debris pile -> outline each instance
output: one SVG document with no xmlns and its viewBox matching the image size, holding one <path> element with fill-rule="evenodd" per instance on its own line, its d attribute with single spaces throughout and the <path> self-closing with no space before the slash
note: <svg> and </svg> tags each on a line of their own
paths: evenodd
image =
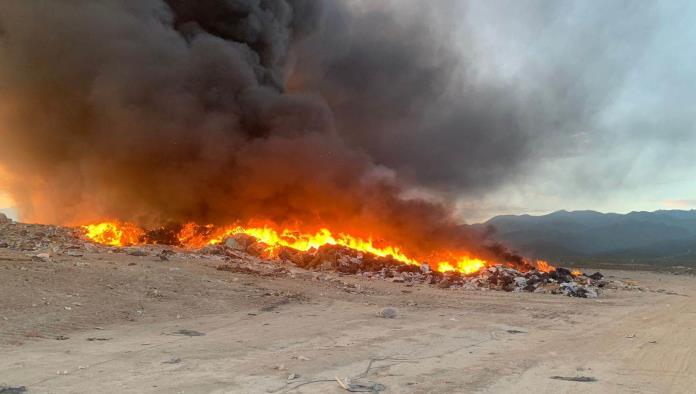
<svg viewBox="0 0 696 394">
<path fill-rule="evenodd" d="M 456 289 L 460 288 L 472 290 L 481 289 L 515 292 L 528 292 L 556 294 L 585 298 L 596 298 L 608 283 L 600 272 L 589 275 L 560 268 L 546 272 L 534 269 L 524 272 L 517 269 L 501 265 L 485 268 L 472 275 L 465 275 L 455 271 L 442 273 L 434 271 L 429 264 L 424 263 L 419 266 L 404 264 L 388 257 L 381 257 L 359 252 L 339 245 L 325 245 L 317 249 L 305 252 L 283 247 L 278 249 L 274 258 L 311 271 L 330 271 L 401 283 L 410 286 L 417 284 L 430 284 L 442 288 Z M 252 238 L 244 235 L 238 235 L 228 239 L 223 245 L 206 248 L 208 252 L 226 254 L 233 258 L 239 258 L 239 251 L 262 258 L 262 251 L 266 250 L 266 245 L 261 245 Z"/>
<path fill-rule="evenodd" d="M 82 257 L 83 253 L 122 253 L 138 257 L 150 257 L 159 261 L 166 261 L 174 257 L 193 259 L 210 258 L 219 260 L 218 270 L 267 276 L 284 276 L 316 278 L 327 273 L 336 273 L 340 275 L 353 275 L 399 283 L 405 286 L 422 285 L 433 285 L 444 289 L 489 290 L 559 294 L 575 297 L 597 298 L 603 289 L 623 287 L 615 281 L 606 281 L 600 272 L 588 275 L 562 268 L 544 272 L 529 265 L 515 267 L 500 265 L 487 267 L 468 275 L 457 272 L 437 272 L 427 263 L 416 265 L 405 264 L 390 257 L 382 257 L 358 251 L 344 246 L 328 244 L 308 251 L 301 251 L 286 247 L 277 247 L 270 256 L 267 245 L 246 234 L 237 234 L 216 245 L 210 245 L 194 250 L 162 245 L 140 245 L 136 247 L 120 247 L 95 244 L 86 239 L 80 229 L 53 226 L 16 223 L 8 220 L 0 223 L 0 247 L 29 252 L 34 261 L 51 261 L 54 256 Z"/>
<path fill-rule="evenodd" d="M 14 222 L 0 214 L 0 248 L 6 248 L 23 251 L 47 251 L 55 252 L 59 250 L 77 249 L 84 248 L 85 243 L 81 238 L 81 231 L 76 229 L 56 226 L 18 223 Z"/>
</svg>

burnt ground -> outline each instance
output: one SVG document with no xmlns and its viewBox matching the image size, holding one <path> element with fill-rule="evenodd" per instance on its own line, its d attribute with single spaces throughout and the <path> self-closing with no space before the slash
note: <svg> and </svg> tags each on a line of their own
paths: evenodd
<svg viewBox="0 0 696 394">
<path fill-rule="evenodd" d="M 154 248 L 141 257 L 104 249 L 56 249 L 57 241 L 40 244 L 34 249 L 0 248 L 0 373 L 0 387 L 24 388 L 30 393 L 340 393 L 350 389 L 382 390 L 388 393 L 504 393 L 528 390 L 541 393 L 620 392 L 640 393 L 689 392 L 696 382 L 696 305 L 691 298 L 695 295 L 693 276 L 633 271 L 608 271 L 604 274 L 631 286 L 606 289 L 598 299 L 571 298 L 562 295 L 463 289 L 445 289 L 425 284 L 412 285 L 330 272 L 310 272 L 294 267 L 275 268 L 263 262 L 244 268 L 227 264 L 223 256 L 199 254 L 173 254 L 163 261 Z M 384 308 L 393 308 L 397 316 L 385 319 Z"/>
</svg>

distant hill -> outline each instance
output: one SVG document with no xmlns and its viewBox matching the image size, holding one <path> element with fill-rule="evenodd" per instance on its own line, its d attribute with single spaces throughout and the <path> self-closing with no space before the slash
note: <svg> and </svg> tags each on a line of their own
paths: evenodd
<svg viewBox="0 0 696 394">
<path fill-rule="evenodd" d="M 653 212 L 632 212 L 627 214 L 601 213 L 593 211 L 558 211 L 544 216 L 514 215 L 497 216 L 482 224 L 474 225 L 480 228 L 493 227 L 495 231 L 493 237 L 525 255 L 559 261 L 596 261 L 600 259 L 621 262 L 637 262 L 696 263 L 696 210 L 661 210 Z"/>
</svg>

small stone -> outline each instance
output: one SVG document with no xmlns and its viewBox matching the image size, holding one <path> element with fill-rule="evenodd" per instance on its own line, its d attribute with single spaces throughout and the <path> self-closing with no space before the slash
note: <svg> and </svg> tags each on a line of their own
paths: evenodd
<svg viewBox="0 0 696 394">
<path fill-rule="evenodd" d="M 288 380 L 292 380 L 296 379 L 300 377 L 300 375 L 296 374 L 293 373 L 293 374 L 288 375 L 287 381 Z"/>
<path fill-rule="evenodd" d="M 397 311 L 395 308 L 387 307 L 378 313 L 378 316 L 383 317 L 381 318 L 393 319 L 397 317 L 398 315 Z"/>
<path fill-rule="evenodd" d="M 127 249 L 127 254 L 132 256 L 141 257 L 148 256 L 149 254 L 148 252 L 142 249 L 137 248 Z"/>
<path fill-rule="evenodd" d="M 46 262 L 50 260 L 50 255 L 47 253 L 40 253 L 32 257 L 33 260 L 38 261 Z"/>
</svg>

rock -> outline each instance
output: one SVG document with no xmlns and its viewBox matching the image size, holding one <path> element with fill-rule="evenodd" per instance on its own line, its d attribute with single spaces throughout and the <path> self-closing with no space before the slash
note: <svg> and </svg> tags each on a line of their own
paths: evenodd
<svg viewBox="0 0 696 394">
<path fill-rule="evenodd" d="M 6 242 L 0 242 L 0 248 L 8 248 L 9 246 L 10 245 Z"/>
<path fill-rule="evenodd" d="M 150 254 L 148 252 L 142 249 L 138 248 L 129 248 L 131 249 L 127 249 L 127 254 L 133 256 L 142 257 L 147 256 Z"/>
<path fill-rule="evenodd" d="M 422 263 L 420 267 L 422 273 L 427 274 L 431 273 L 431 267 L 426 263 Z"/>
<path fill-rule="evenodd" d="M 379 316 L 383 318 L 392 319 L 396 318 L 398 314 L 396 309 L 395 308 L 387 307 L 378 313 L 378 317 Z"/>
<path fill-rule="evenodd" d="M 40 253 L 32 257 L 32 259 L 35 261 L 39 261 L 46 262 L 50 261 L 50 255 L 47 253 Z"/>
</svg>

